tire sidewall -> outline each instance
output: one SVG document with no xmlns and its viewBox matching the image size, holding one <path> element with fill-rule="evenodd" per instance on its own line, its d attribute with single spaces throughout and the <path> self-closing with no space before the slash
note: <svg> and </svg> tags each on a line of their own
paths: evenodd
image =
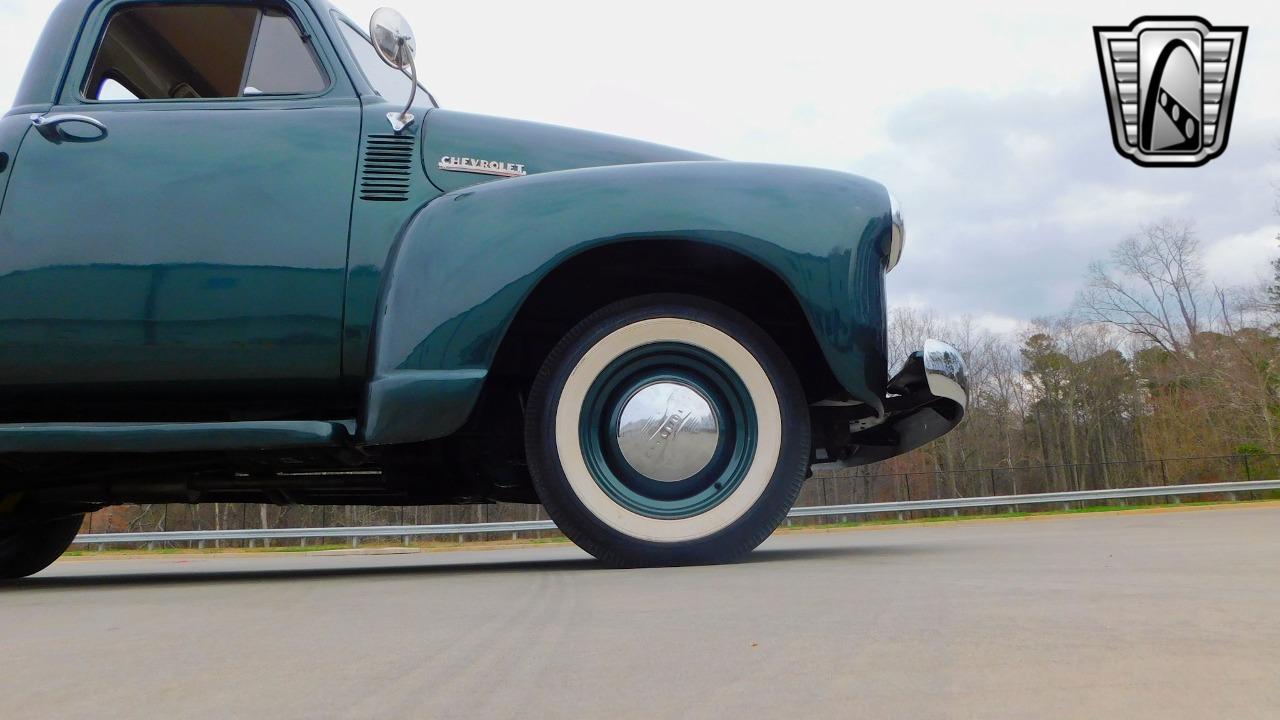
<svg viewBox="0 0 1280 720">
<path fill-rule="evenodd" d="M 793 505 L 807 473 L 810 443 L 807 407 L 795 370 L 770 337 L 754 323 L 733 309 L 698 297 L 681 295 L 651 295 L 619 302 L 595 312 L 571 331 L 549 355 L 531 391 L 525 441 L 535 488 L 547 511 L 565 534 L 593 555 L 612 565 L 665 565 L 731 561 L 751 551 L 773 531 Z M 741 515 L 714 532 L 694 539 L 662 542 L 638 538 L 600 519 L 583 501 L 568 478 L 559 455 L 556 422 L 561 400 L 570 377 L 588 351 L 617 331 L 642 322 L 661 318 L 687 320 L 714 328 L 740 344 L 760 366 L 777 399 L 780 433 L 776 459 L 760 494 Z"/>
<path fill-rule="evenodd" d="M 0 539 L 0 581 L 17 579 L 31 575 L 44 569 L 60 557 L 72 543 L 83 523 L 83 515 L 75 514 L 7 532 Z"/>
</svg>

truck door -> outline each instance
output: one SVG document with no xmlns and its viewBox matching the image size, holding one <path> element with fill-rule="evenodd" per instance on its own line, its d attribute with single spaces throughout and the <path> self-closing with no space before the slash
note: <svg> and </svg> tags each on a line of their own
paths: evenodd
<svg viewBox="0 0 1280 720">
<path fill-rule="evenodd" d="M 317 46 L 308 28 L 317 26 L 307 7 L 291 1 L 129 4 L 118 0 L 99 4 L 92 12 L 58 105 L 33 119 L 13 163 L 0 221 L 0 387 L 64 391 L 85 398 L 157 393 L 172 399 L 207 394 L 223 399 L 336 385 L 340 374 L 341 329 L 348 229 L 360 131 L 360 104 L 329 48 Z"/>
</svg>

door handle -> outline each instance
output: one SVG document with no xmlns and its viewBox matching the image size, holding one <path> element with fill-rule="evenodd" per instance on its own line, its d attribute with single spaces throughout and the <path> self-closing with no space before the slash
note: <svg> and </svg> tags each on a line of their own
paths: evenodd
<svg viewBox="0 0 1280 720">
<path fill-rule="evenodd" d="M 72 114 L 37 115 L 31 115 L 31 124 L 44 138 L 55 143 L 67 142 L 78 143 L 93 142 L 105 138 L 108 133 L 107 127 L 95 118 L 86 115 Z M 98 134 L 91 137 L 67 134 L 61 127 L 64 123 L 80 123 L 89 125 L 97 130 Z"/>
</svg>

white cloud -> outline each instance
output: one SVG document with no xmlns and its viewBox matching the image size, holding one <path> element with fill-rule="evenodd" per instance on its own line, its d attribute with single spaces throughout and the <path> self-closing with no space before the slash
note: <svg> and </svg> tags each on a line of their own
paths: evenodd
<svg viewBox="0 0 1280 720">
<path fill-rule="evenodd" d="M 1011 335 L 1025 326 L 1026 320 L 1010 316 L 986 313 L 973 318 L 974 324 L 978 327 L 997 334 L 1006 335 Z"/>
<path fill-rule="evenodd" d="M 1052 212 L 1055 221 L 1082 227 L 1114 226 L 1118 223 L 1132 223 L 1136 219 L 1154 219 L 1184 213 L 1191 208 L 1194 197 L 1192 191 L 1174 192 L 1133 189 L 1104 185 L 1089 184 L 1071 188 L 1059 197 Z"/>
<path fill-rule="evenodd" d="M 1270 224 L 1251 231 L 1228 236 L 1202 246 L 1206 273 L 1210 281 L 1221 286 L 1248 284 L 1273 276 L 1270 262 L 1280 254 L 1280 242 L 1276 241 L 1280 233 L 1280 225 Z"/>
</svg>

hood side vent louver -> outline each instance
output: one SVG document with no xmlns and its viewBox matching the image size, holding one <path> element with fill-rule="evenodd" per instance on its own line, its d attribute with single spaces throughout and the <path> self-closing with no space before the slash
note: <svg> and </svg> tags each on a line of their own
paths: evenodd
<svg viewBox="0 0 1280 720">
<path fill-rule="evenodd" d="M 411 135 L 375 134 L 366 137 L 361 175 L 360 196 L 362 200 L 388 202 L 402 202 L 408 199 L 412 167 L 415 151 L 415 138 Z"/>
</svg>

